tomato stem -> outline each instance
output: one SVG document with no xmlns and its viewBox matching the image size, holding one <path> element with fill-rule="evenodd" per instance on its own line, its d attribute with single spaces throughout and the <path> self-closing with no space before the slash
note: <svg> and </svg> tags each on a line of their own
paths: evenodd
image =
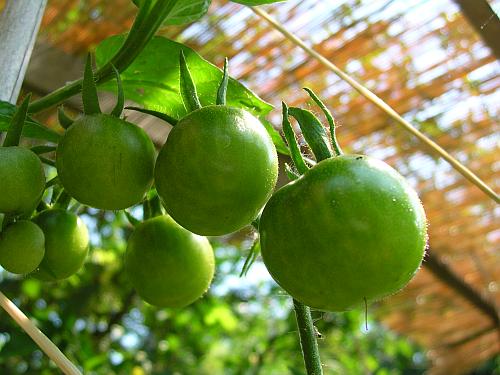
<svg viewBox="0 0 500 375">
<path fill-rule="evenodd" d="M 310 308 L 298 301 L 294 299 L 293 300 L 297 324 L 298 326 L 302 352 L 305 364 L 307 375 L 322 375 L 323 373 L 316 336 L 310 310 Z"/>
</svg>

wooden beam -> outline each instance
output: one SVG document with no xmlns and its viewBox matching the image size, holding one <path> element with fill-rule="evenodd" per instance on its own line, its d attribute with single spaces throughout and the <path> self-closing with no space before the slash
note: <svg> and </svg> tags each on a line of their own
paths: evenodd
<svg viewBox="0 0 500 375">
<path fill-rule="evenodd" d="M 487 0 L 454 0 L 460 7 L 463 14 L 468 21 L 475 29 L 478 32 L 485 43 L 493 52 L 497 59 L 500 59 L 500 20 L 498 16 L 490 6 Z"/>
<path fill-rule="evenodd" d="M 496 327 L 500 329 L 500 318 L 498 310 L 494 303 L 486 298 L 465 281 L 437 256 L 432 251 L 428 251 L 423 264 L 425 268 L 429 270 L 434 276 L 457 292 L 460 295 L 486 315 L 491 318 Z"/>
</svg>

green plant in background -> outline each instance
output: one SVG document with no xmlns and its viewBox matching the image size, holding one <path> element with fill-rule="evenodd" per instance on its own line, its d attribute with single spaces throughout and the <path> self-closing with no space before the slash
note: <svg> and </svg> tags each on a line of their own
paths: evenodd
<svg viewBox="0 0 500 375">
<path fill-rule="evenodd" d="M 0 262 L 11 269 L 34 275 L 21 284 L 7 279 L 2 283 L 21 296 L 23 307 L 42 323 L 44 331 L 88 373 L 214 373 L 256 374 L 263 373 L 303 373 L 301 355 L 289 357 L 290 348 L 300 353 L 288 298 L 266 280 L 258 290 L 226 291 L 228 282 L 216 277 L 210 294 L 188 308 L 180 309 L 203 296 L 213 279 L 215 264 L 212 248 L 207 239 L 193 234 L 224 235 L 254 224 L 262 238 L 256 239 L 242 273 L 247 274 L 261 244 L 264 262 L 274 278 L 292 297 L 307 374 L 322 374 L 317 341 L 321 335 L 314 328 L 310 307 L 330 311 L 343 310 L 397 291 L 410 280 L 422 259 L 426 238 L 425 215 L 416 194 L 393 169 L 368 157 L 340 155 L 333 120 L 319 99 L 310 92 L 330 120 L 331 145 L 323 126 L 311 112 L 284 106 L 284 130 L 289 150 L 266 121 L 255 118 L 265 116 L 272 107 L 234 79 L 208 62 L 184 45 L 154 35 L 160 26 L 194 21 L 205 13 L 211 1 L 135 0 L 140 10 L 128 35 L 111 37 L 97 46 L 95 73 L 88 58 L 84 77 L 30 104 L 27 98 L 16 113 L 6 102 L 0 105 L 0 131 L 9 128 L 3 151 L 24 152 L 27 162 L 0 158 L 0 177 L 12 178 L 12 165 L 26 173 L 26 181 L 1 186 L 0 205 L 5 229 L 0 235 Z M 320 315 L 317 324 L 327 338 L 319 344 L 326 354 L 325 369 L 342 373 L 374 371 L 389 373 L 398 363 L 419 368 L 421 361 L 412 357 L 407 342 L 391 336 L 360 337 L 361 314 L 352 311 L 340 317 Z M 134 101 L 138 106 L 130 108 L 160 117 L 174 127 L 159 154 L 154 173 L 156 190 L 151 188 L 155 158 L 152 142 L 140 127 L 120 119 L 125 99 Z M 0 369 L 47 373 L 47 364 L 21 336 L 0 336 L 0 349 L 8 354 L 0 360 Z M 65 131 L 61 137 L 25 115 L 49 108 L 82 91 L 84 115 L 73 122 L 60 109 L 59 120 Z M 269 201 L 260 220 L 257 216 L 272 194 L 278 175 L 277 149 L 292 158 L 296 169 L 286 169 L 293 182 L 278 191 Z M 26 268 L 18 266 L 11 239 L 14 226 L 30 226 L 33 238 L 26 247 Z M 221 242 L 214 251 L 221 275 L 240 266 L 241 251 Z M 302 156 L 288 121 L 288 110 L 297 121 L 319 164 L 311 168 Z M 104 90 L 115 91 L 113 76 L 117 79 L 117 104 L 110 115 L 100 113 L 96 83 Z M 21 135 L 46 141 L 35 150 L 41 155 L 56 150 L 56 162 L 17 146 Z M 392 345 L 393 354 L 385 366 L 382 356 L 371 354 L 374 349 Z M 87 256 L 89 239 L 86 224 L 91 225 L 90 238 L 97 236 L 85 270 L 78 273 Z M 55 281 L 70 277 L 67 282 L 43 292 L 39 279 Z M 59 174 L 45 185 L 41 162 Z M 139 302 L 129 283 L 150 304 L 178 309 L 159 309 Z M 5 194 L 19 194 L 17 205 L 1 200 Z M 250 6 L 276 1 L 236 1 Z M 31 359 L 8 358 L 14 344 L 14 352 Z M 142 202 L 143 222 L 134 217 Z M 29 349 L 15 351 L 15 340 Z M 160 198 L 171 217 L 163 215 Z M 124 214 L 100 210 L 126 210 Z M 126 252 L 124 238 L 130 235 Z"/>
</svg>

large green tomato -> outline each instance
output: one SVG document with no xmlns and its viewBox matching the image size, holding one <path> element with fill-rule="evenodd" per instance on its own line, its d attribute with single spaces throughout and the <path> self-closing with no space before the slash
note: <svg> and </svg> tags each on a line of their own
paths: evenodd
<svg viewBox="0 0 500 375">
<path fill-rule="evenodd" d="M 37 204 L 41 198 L 45 187 L 45 177 L 43 167 L 40 160 L 37 155 L 30 150 L 16 146 L 11 147 L 0 147 L 0 213 L 11 214 L 17 215 L 30 212 L 35 209 Z"/>
<path fill-rule="evenodd" d="M 42 212 L 32 220 L 43 230 L 45 237 L 45 255 L 38 269 L 33 275 L 41 280 L 52 281 L 65 279 L 78 271 L 83 264 L 87 255 L 89 247 L 89 239 L 87 227 L 79 217 L 71 212 L 59 209 L 50 209 Z"/>
<path fill-rule="evenodd" d="M 249 224 L 258 214 L 272 193 L 278 174 L 278 163 L 277 154 L 272 141 L 265 128 L 259 120 L 244 110 L 225 106 L 208 106 L 195 111 L 183 118 L 172 130 L 158 157 L 155 169 L 155 181 L 158 192 L 168 212 L 177 222 L 190 231 L 202 235 L 221 235 L 233 232 Z"/>
<path fill-rule="evenodd" d="M 45 240 L 43 231 L 35 224 L 29 221 L 22 220 L 9 225 L 4 231 L 0 233 L 0 265 L 8 271 L 17 274 L 27 274 L 33 271 L 38 267 L 44 256 L 45 250 L 44 246 Z"/>
<path fill-rule="evenodd" d="M 148 303 L 161 307 L 184 307 L 195 301 L 205 293 L 210 285 L 214 274 L 214 254 L 210 244 L 206 238 L 194 234 L 181 227 L 169 216 L 159 216 L 148 220 L 138 225 L 129 239 L 125 259 L 125 269 L 128 276 L 139 295 Z"/>
<path fill-rule="evenodd" d="M 149 189 L 152 184 L 155 159 L 155 152 L 153 144 L 145 132 L 136 125 L 106 114 L 84 116 L 68 128 L 57 148 L 57 168 L 60 180 L 63 186 L 71 196 L 82 203 L 96 208 L 114 210 L 124 209 L 138 203 Z"/>
<path fill-rule="evenodd" d="M 281 287 L 296 299 L 313 308 L 328 311 L 343 311 L 371 300 L 376 300 L 397 292 L 409 282 L 421 264 L 427 241 L 425 212 L 417 195 L 402 176 L 384 162 L 366 156 L 356 155 L 347 155 L 324 160 L 305 173 L 302 177 L 278 190 L 269 201 L 263 212 L 260 223 L 261 247 L 263 259 L 268 270 Z"/>
</svg>

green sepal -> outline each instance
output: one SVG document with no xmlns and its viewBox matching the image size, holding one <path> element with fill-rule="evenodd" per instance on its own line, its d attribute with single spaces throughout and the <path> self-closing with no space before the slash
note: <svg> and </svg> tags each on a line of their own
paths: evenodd
<svg viewBox="0 0 500 375">
<path fill-rule="evenodd" d="M 7 227 L 8 226 L 14 222 L 14 220 L 15 216 L 13 215 L 4 214 L 2 222 L 2 225 L 0 229 L 0 232 L 6 229 Z"/>
<path fill-rule="evenodd" d="M 289 114 L 295 118 L 298 122 L 304 137 L 318 162 L 325 159 L 332 157 L 332 155 L 329 146 L 329 141 L 325 129 L 317 117 L 310 111 L 295 107 L 291 107 L 289 110 Z"/>
<path fill-rule="evenodd" d="M 283 101 L 282 104 L 283 120 L 282 125 L 283 131 L 290 151 L 290 155 L 295 166 L 300 174 L 304 174 L 308 169 L 308 168 L 303 158 L 299 147 L 296 140 L 295 135 L 289 120 L 289 111 L 288 106 Z"/>
<path fill-rule="evenodd" d="M 285 171 L 289 180 L 292 181 L 293 181 L 299 178 L 300 176 L 292 167 L 292 166 L 287 163 L 285 163 Z"/>
<path fill-rule="evenodd" d="M 129 222 L 133 227 L 136 227 L 139 223 L 140 225 L 140 220 L 137 219 L 131 215 L 128 211 L 124 210 L 123 209 L 124 214 Z"/>
<path fill-rule="evenodd" d="M 41 156 L 40 155 L 38 156 L 40 160 L 43 164 L 45 164 L 49 166 L 56 167 L 56 165 L 55 161 L 52 160 Z"/>
<path fill-rule="evenodd" d="M 260 116 L 259 119 L 262 124 L 263 124 L 271 138 L 275 146 L 278 153 L 283 155 L 290 156 L 290 151 L 286 143 L 281 135 L 279 131 L 274 128 L 273 124 L 262 116 Z"/>
<path fill-rule="evenodd" d="M 329 124 L 330 129 L 331 141 L 331 145 L 337 156 L 342 155 L 343 153 L 338 143 L 336 136 L 336 126 L 335 121 L 330 111 L 316 94 L 312 90 L 308 88 L 303 88 L 310 96 L 316 104 L 320 107 L 324 114 Z"/>
<path fill-rule="evenodd" d="M 82 88 L 82 98 L 85 115 L 93 115 L 102 113 L 100 107 L 97 92 L 97 88 L 94 73 L 92 69 L 92 60 L 90 52 L 87 57 L 84 74 Z"/>
<path fill-rule="evenodd" d="M 162 207 L 160 198 L 156 193 L 155 196 L 149 200 L 149 202 L 151 209 L 152 213 L 152 217 L 160 216 L 163 215 Z"/>
<path fill-rule="evenodd" d="M 56 151 L 56 146 L 40 145 L 39 146 L 35 146 L 31 148 L 31 151 L 38 155 L 39 155 Z"/>
<path fill-rule="evenodd" d="M 124 104 L 125 100 L 123 86 L 120 74 L 119 72 L 114 65 L 111 65 L 115 75 L 117 83 L 117 101 L 115 106 L 111 113 L 111 115 L 117 118 L 120 118 L 124 108 Z"/>
<path fill-rule="evenodd" d="M 175 126 L 178 122 L 178 120 L 162 112 L 160 112 L 148 109 L 131 106 L 126 106 L 125 109 L 139 112 L 151 115 L 160 119 L 168 123 L 173 126 Z"/>
<path fill-rule="evenodd" d="M 260 252 L 260 239 L 258 238 L 256 239 L 255 239 L 251 247 L 241 271 L 239 276 L 241 277 L 246 276 L 250 268 L 253 264 L 257 258 Z"/>
<path fill-rule="evenodd" d="M 62 128 L 67 129 L 73 124 L 74 120 L 69 117 L 64 111 L 64 110 L 63 106 L 62 106 L 58 108 L 58 119 L 59 123 Z"/>
<path fill-rule="evenodd" d="M 11 122 L 10 126 L 3 143 L 3 147 L 18 146 L 21 136 L 24 124 L 26 120 L 27 116 L 28 108 L 31 97 L 31 94 L 28 94 L 24 99 L 21 105 L 17 110 L 14 115 Z"/>
<path fill-rule="evenodd" d="M 183 51 L 181 49 L 180 54 L 180 90 L 184 105 L 186 109 L 189 113 L 198 109 L 202 108 L 197 92 L 196 87 L 193 80 L 186 62 L 185 56 Z"/>
<path fill-rule="evenodd" d="M 47 189 L 57 184 L 59 184 L 59 178 L 60 177 L 56 176 L 55 177 L 46 182 L 45 189 Z"/>
<path fill-rule="evenodd" d="M 40 200 L 40 201 L 36 208 L 36 212 L 41 212 L 46 210 L 50 208 L 48 204 L 42 200 Z"/>
<path fill-rule="evenodd" d="M 55 207 L 60 208 L 66 210 L 71 202 L 72 198 L 64 189 L 62 189 L 55 200 L 54 205 Z"/>
<path fill-rule="evenodd" d="M 227 100 L 227 91 L 229 79 L 228 70 L 228 60 L 226 56 L 224 63 L 223 76 L 220 85 L 218 89 L 216 103 L 218 105 L 226 105 Z"/>
</svg>

